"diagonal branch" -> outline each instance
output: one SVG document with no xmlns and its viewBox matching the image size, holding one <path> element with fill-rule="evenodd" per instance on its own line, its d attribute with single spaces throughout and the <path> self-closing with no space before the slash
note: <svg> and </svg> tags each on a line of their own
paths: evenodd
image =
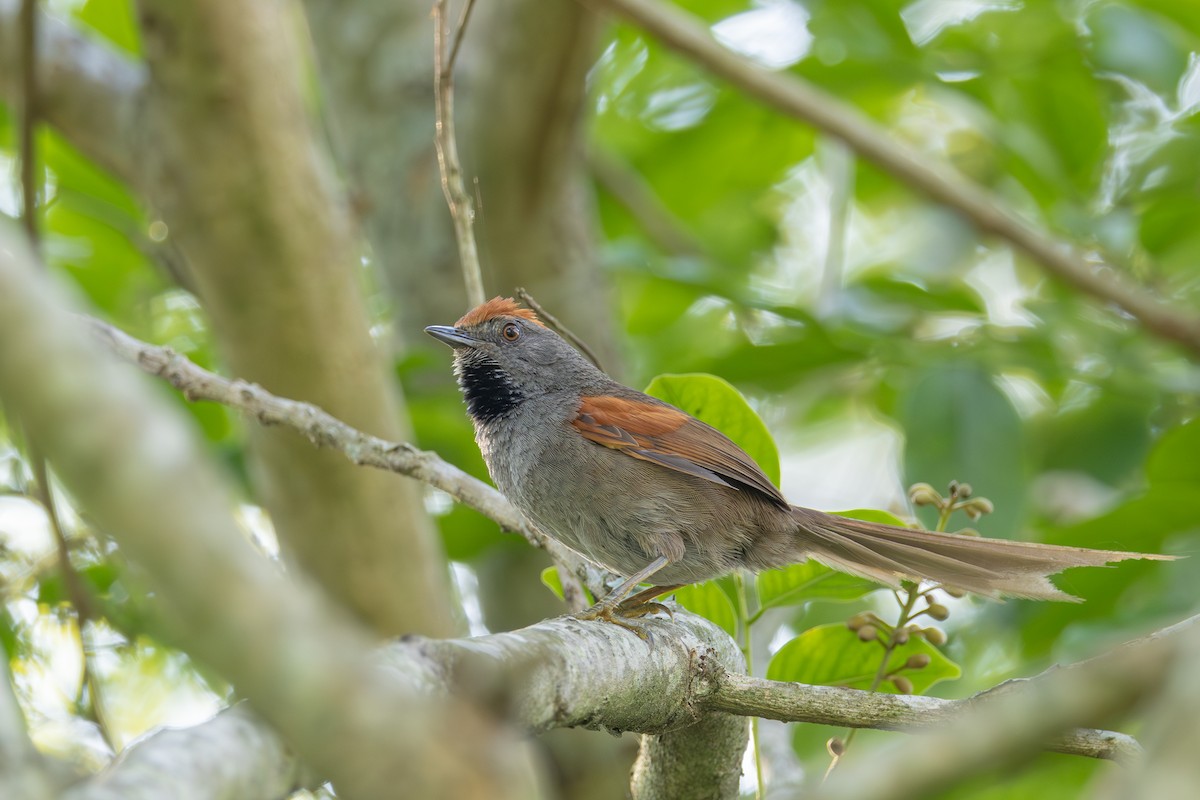
<svg viewBox="0 0 1200 800">
<path fill-rule="evenodd" d="M 85 317 L 93 332 L 115 353 L 148 373 L 165 379 L 190 401 L 207 400 L 241 411 L 265 426 L 284 426 L 299 432 L 318 447 L 329 447 L 341 452 L 353 463 L 407 475 L 443 491 L 498 523 L 504 530 L 521 534 L 536 547 L 543 547 L 543 538 L 498 491 L 446 462 L 433 453 L 421 450 L 408 443 L 392 442 L 361 431 L 336 418 L 314 405 L 276 396 L 256 384 L 240 380 L 231 380 L 204 369 L 177 352 L 141 341 L 100 320 Z"/>
<path fill-rule="evenodd" d="M 535 529 L 497 490 L 439 458 L 437 454 L 421 450 L 408 443 L 389 441 L 354 428 L 312 404 L 279 397 L 255 384 L 239 380 L 230 380 L 202 368 L 174 350 L 145 343 L 98 319 L 83 317 L 93 331 L 113 352 L 150 374 L 166 379 L 190 401 L 208 400 L 242 411 L 262 425 L 292 428 L 318 447 L 328 447 L 345 455 L 353 463 L 409 476 L 446 493 L 497 523 L 503 530 L 520 534 L 535 547 L 545 549 L 557 563 L 564 577 L 564 586 L 574 585 L 573 576 L 579 576 L 593 592 L 604 585 L 604 576 L 564 546 Z"/>
<path fill-rule="evenodd" d="M 206 722 L 184 729 L 164 729 L 140 740 L 125 751 L 101 773 L 64 791 L 59 800 L 151 800 L 168 796 L 177 800 L 211 800 L 240 797 L 285 797 L 305 782 L 300 779 L 301 765 L 279 735 L 243 703 L 225 710 Z"/>
<path fill-rule="evenodd" d="M 1007 240 L 1053 275 L 1100 300 L 1111 303 L 1138 320 L 1148 331 L 1200 354 L 1200 318 L 1173 307 L 1125 277 L 1116 267 L 1084 258 L 1076 250 L 1022 219 L 996 196 L 946 166 L 912 150 L 860 112 L 793 74 L 769 71 L 718 43 L 700 19 L 663 0 L 582 0 L 588 4 L 607 9 L 648 32 L 667 45 L 754 98 L 842 140 L 858 154 L 901 181 L 961 214 L 981 231 Z"/>
</svg>

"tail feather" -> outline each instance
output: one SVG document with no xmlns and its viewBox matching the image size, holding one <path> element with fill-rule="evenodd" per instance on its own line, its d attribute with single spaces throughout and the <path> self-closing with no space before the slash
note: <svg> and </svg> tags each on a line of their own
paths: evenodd
<svg viewBox="0 0 1200 800">
<path fill-rule="evenodd" d="M 1080 599 L 1058 589 L 1048 578 L 1070 567 L 1099 566 L 1130 559 L 1173 560 L 1174 556 L 1079 548 L 915 530 L 835 516 L 795 506 L 792 512 L 799 525 L 799 535 L 806 555 L 836 569 L 898 588 L 902 579 L 931 581 L 993 598 L 1008 597 L 1079 602 Z"/>
</svg>

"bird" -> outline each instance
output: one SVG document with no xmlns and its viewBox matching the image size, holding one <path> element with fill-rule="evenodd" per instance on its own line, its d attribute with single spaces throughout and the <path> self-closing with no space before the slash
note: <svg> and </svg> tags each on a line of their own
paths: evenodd
<svg viewBox="0 0 1200 800">
<path fill-rule="evenodd" d="M 653 600 L 685 586 L 742 570 L 761 571 L 813 559 L 835 569 L 898 589 L 904 581 L 925 581 L 992 598 L 1080 601 L 1056 587 L 1048 578 L 1067 568 L 1104 565 L 1129 559 L 1171 560 L 1164 555 L 1071 547 L 920 530 L 841 517 L 789 503 L 752 458 L 724 434 L 676 407 L 612 380 L 530 311 L 509 298 L 495 297 L 466 312 L 453 326 L 428 326 L 424 331 L 453 348 L 454 370 L 484 461 L 497 488 L 538 528 L 586 559 L 626 579 L 578 617 L 612 622 L 645 637 L 632 620 L 666 608 Z M 644 581 L 653 585 L 635 593 Z"/>
</svg>

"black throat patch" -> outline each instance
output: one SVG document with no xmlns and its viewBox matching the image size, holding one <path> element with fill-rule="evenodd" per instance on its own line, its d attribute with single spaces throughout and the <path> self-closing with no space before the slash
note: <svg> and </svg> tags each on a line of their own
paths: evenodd
<svg viewBox="0 0 1200 800">
<path fill-rule="evenodd" d="M 477 422 L 485 423 L 504 418 L 525 400 L 525 395 L 513 381 L 510 375 L 496 362 L 476 352 L 460 360 L 456 370 L 460 387 L 467 405 L 468 414 Z"/>
</svg>

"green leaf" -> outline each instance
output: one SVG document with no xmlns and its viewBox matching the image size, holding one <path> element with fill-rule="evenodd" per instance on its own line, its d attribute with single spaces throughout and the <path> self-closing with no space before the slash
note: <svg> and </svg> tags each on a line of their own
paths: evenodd
<svg viewBox="0 0 1200 800">
<path fill-rule="evenodd" d="M 561 600 L 565 599 L 561 580 L 556 566 L 551 566 L 542 570 L 541 575 L 541 582 Z"/>
<path fill-rule="evenodd" d="M 770 433 L 761 419 L 737 389 L 721 378 L 706 374 L 688 374 L 676 375 L 666 374 L 655 377 L 646 389 L 647 393 L 679 408 L 721 431 L 750 455 L 773 483 L 778 485 L 780 474 L 778 450 Z"/>
<path fill-rule="evenodd" d="M 782 647 L 771 660 L 767 672 L 767 679 L 865 689 L 869 689 L 881 662 L 883 651 L 877 642 L 864 642 L 842 622 L 812 627 Z M 958 678 L 961 674 L 960 667 L 923 639 L 913 637 L 906 644 L 896 647 L 889 657 L 888 672 L 898 670 L 914 654 L 927 654 L 931 661 L 926 667 L 916 670 L 905 669 L 902 674 L 912 682 L 914 693 L 923 693 L 939 681 Z M 896 693 L 895 687 L 887 680 L 878 687 L 879 691 Z"/>
<path fill-rule="evenodd" d="M 683 587 L 674 593 L 676 600 L 690 611 L 714 622 L 733 636 L 737 636 L 737 620 L 733 605 L 723 589 L 714 580 Z"/>
<path fill-rule="evenodd" d="M 1146 464 L 1146 477 L 1152 485 L 1172 483 L 1188 483 L 1200 487 L 1200 460 L 1197 456 L 1200 452 L 1200 419 L 1195 419 L 1187 423 L 1164 433 L 1156 444 Z"/>
<path fill-rule="evenodd" d="M 903 528 L 908 527 L 905 522 L 895 515 L 885 511 L 876 509 L 852 509 L 833 513 L 837 516 L 864 521 L 885 524 Z"/>
<path fill-rule="evenodd" d="M 908 482 L 924 481 L 942 491 L 953 480 L 970 483 L 977 495 L 985 496 L 994 503 L 995 511 L 985 521 L 987 536 L 1012 536 L 1020 526 L 1023 518 L 1027 480 L 1024 459 L 1021 421 L 1012 405 L 987 372 L 976 366 L 965 363 L 928 368 L 901 402 L 900 422 L 907 435 L 905 451 L 905 475 Z M 936 511 L 926 506 L 917 511 L 926 525 L 931 528 L 936 520 Z"/>
<path fill-rule="evenodd" d="M 780 569 L 770 570 L 758 574 L 755 583 L 761 608 L 790 605 L 799 605 L 815 600 L 838 601 L 853 601 L 881 587 L 876 583 L 836 571 L 816 561 L 811 560 Z"/>
</svg>

